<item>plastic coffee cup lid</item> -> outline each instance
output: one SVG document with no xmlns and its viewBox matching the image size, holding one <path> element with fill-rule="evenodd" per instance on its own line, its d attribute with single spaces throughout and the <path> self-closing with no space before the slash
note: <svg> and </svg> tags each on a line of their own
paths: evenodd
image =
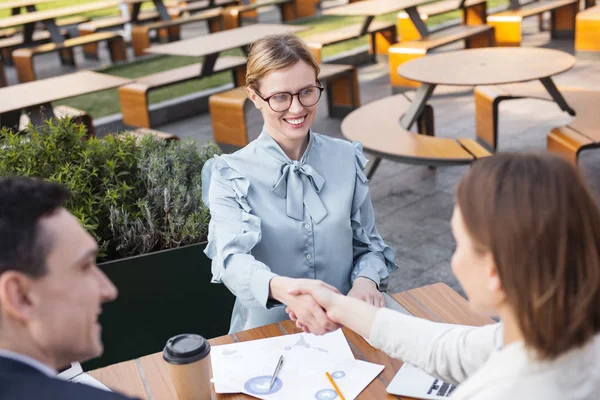
<svg viewBox="0 0 600 400">
<path fill-rule="evenodd" d="M 169 339 L 163 351 L 163 356 L 164 360 L 172 364 L 189 364 L 204 358 L 210 353 L 210 343 L 203 337 L 196 334 L 180 334 Z"/>
</svg>

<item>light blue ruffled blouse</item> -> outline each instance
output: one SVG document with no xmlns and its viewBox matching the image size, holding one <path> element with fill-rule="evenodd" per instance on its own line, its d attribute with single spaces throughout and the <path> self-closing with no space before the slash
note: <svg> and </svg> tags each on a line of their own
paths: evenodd
<svg viewBox="0 0 600 400">
<path fill-rule="evenodd" d="M 368 192 L 368 181 L 363 171 L 367 161 L 358 142 L 352 143 L 309 131 L 309 143 L 300 161 L 290 160 L 271 136 L 264 129 L 259 138 L 234 154 L 217 156 L 205 163 L 202 171 L 203 199 L 211 214 L 206 255 L 212 259 L 212 282 L 225 284 L 236 297 L 230 328 L 231 333 L 287 319 L 283 306 L 269 297 L 269 281 L 278 275 L 296 278 L 319 279 L 334 286 L 342 293 L 346 294 L 357 277 L 365 277 L 374 281 L 385 292 L 390 272 L 396 269 L 393 250 L 385 244 L 375 227 L 373 207 Z"/>
</svg>

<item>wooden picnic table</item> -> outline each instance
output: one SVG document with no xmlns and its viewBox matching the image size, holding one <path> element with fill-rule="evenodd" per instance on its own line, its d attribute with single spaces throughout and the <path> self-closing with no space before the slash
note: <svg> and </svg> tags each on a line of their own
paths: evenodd
<svg viewBox="0 0 600 400">
<path fill-rule="evenodd" d="M 416 81 L 421 83 L 414 96 L 411 105 L 400 121 L 404 128 L 409 129 L 418 119 L 437 85 L 464 86 L 496 85 L 540 80 L 552 98 L 562 110 L 567 112 L 571 115 L 575 115 L 574 111 L 568 104 L 552 80 L 552 76 L 568 71 L 575 65 L 575 59 L 571 54 L 551 49 L 515 47 L 517 48 L 483 48 L 455 51 L 432 55 L 412 60 L 402 64 L 398 69 L 398 73 L 405 78 Z"/>
<path fill-rule="evenodd" d="M 277 24 L 254 24 L 237 28 L 170 43 L 153 46 L 145 50 L 148 53 L 172 55 L 196 57 L 204 57 L 199 77 L 201 78 L 212 75 L 217 58 L 221 52 L 238 48 L 246 49 L 249 44 L 266 36 L 272 34 L 291 32 L 295 33 L 307 29 L 309 27 Z"/>
<path fill-rule="evenodd" d="M 36 6 L 40 4 L 52 2 L 57 0 L 8 0 L 10 1 L 0 2 L 0 10 L 11 9 L 12 16 L 20 14 L 22 8 L 25 8 L 29 12 L 33 12 L 37 11 Z"/>
<path fill-rule="evenodd" d="M 365 18 L 363 24 L 361 31 L 361 36 L 367 33 L 370 25 L 375 17 L 394 12 L 405 11 L 422 37 L 426 37 L 430 34 L 425 22 L 421 18 L 420 14 L 416 7 L 433 2 L 437 0 L 366 0 L 327 9 L 322 12 L 323 15 L 350 16 L 360 16 Z M 457 0 L 457 9 L 464 5 L 465 0 Z"/>
<path fill-rule="evenodd" d="M 162 359 L 162 351 L 138 359 L 124 362 L 89 372 L 90 375 L 112 389 L 143 399 L 177 400 L 174 386 L 165 363 Z M 471 325 L 483 325 L 493 323 L 492 319 L 477 315 L 470 310 L 467 301 L 443 283 L 436 284 L 391 295 L 394 300 L 398 302 L 403 310 L 418 317 L 441 322 Z M 342 329 L 356 358 L 386 366 L 381 374 L 359 395 L 358 399 L 392 399 L 401 398 L 387 394 L 386 388 L 402 365 L 402 361 L 394 359 L 370 346 L 363 337 L 346 328 Z M 208 342 L 213 346 L 260 339 L 296 333 L 300 332 L 290 320 L 212 339 Z M 216 394 L 212 385 L 212 399 L 221 400 L 244 400 L 252 398 L 244 394 Z"/>
<path fill-rule="evenodd" d="M 100 1 L 61 8 L 30 12 L 26 14 L 16 15 L 9 17 L 0 19 L 0 29 L 15 27 L 23 25 L 24 27 L 23 31 L 24 35 L 23 40 L 24 45 L 31 44 L 35 24 L 39 22 L 43 22 L 50 33 L 53 43 L 63 43 L 66 39 L 62 34 L 56 24 L 56 19 L 88 12 L 96 11 L 120 6 L 122 4 L 133 4 L 133 10 L 130 22 L 135 23 L 139 14 L 139 9 L 145 0 L 105 0 Z M 171 19 L 162 0 L 152 0 L 163 19 Z"/>
<path fill-rule="evenodd" d="M 12 127 L 17 126 L 22 109 L 31 113 L 31 119 L 34 124 L 38 124 L 45 119 L 53 116 L 52 102 L 67 98 L 113 88 L 129 83 L 132 80 L 90 71 L 81 71 L 76 73 L 0 88 L 0 127 Z"/>
</svg>

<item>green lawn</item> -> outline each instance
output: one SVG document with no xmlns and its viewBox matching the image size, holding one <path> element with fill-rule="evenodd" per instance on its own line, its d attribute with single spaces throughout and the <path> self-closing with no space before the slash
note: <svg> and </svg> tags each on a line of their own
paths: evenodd
<svg viewBox="0 0 600 400">
<path fill-rule="evenodd" d="M 128 78 L 135 78 L 198 62 L 200 59 L 186 57 L 162 56 L 142 61 L 136 61 L 123 65 L 112 66 L 100 71 L 105 73 Z M 120 113 L 120 106 L 116 88 L 96 93 L 67 99 L 57 103 L 68 105 L 85 110 L 94 118 Z M 222 85 L 231 81 L 231 73 L 221 73 L 204 79 L 171 86 L 151 92 L 149 100 L 151 104 L 197 92 L 201 90 Z M 346 17 L 325 16 L 317 18 L 310 18 L 293 24 L 311 26 L 309 30 L 300 33 L 299 36 L 304 37 L 320 32 L 324 32 L 343 26 L 361 22 L 361 17 Z M 361 38 L 326 47 L 322 53 L 326 57 L 364 45 L 368 44 L 368 37 Z M 460 12 L 456 11 L 431 18 L 428 22 L 429 27 L 460 17 Z M 376 18 L 380 20 L 392 22 L 396 21 L 396 12 Z M 508 3 L 507 0 L 488 0 L 488 8 Z M 76 1 L 62 0 L 61 3 L 76 3 Z M 240 50 L 227 53 L 241 55 Z"/>
</svg>

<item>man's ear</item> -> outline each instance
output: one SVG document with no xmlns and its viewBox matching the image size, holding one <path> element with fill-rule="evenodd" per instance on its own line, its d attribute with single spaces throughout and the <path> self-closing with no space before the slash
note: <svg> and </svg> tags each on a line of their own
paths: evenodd
<svg viewBox="0 0 600 400">
<path fill-rule="evenodd" d="M 30 320 L 34 313 L 34 309 L 29 292 L 31 288 L 31 279 L 20 272 L 14 271 L 7 271 L 0 275 L 0 307 L 4 316 L 18 321 L 23 322 Z"/>
<path fill-rule="evenodd" d="M 246 87 L 246 90 L 248 98 L 250 99 L 258 110 L 261 110 L 261 105 L 260 101 L 263 99 L 260 99 L 254 90 L 249 87 Z"/>
</svg>

